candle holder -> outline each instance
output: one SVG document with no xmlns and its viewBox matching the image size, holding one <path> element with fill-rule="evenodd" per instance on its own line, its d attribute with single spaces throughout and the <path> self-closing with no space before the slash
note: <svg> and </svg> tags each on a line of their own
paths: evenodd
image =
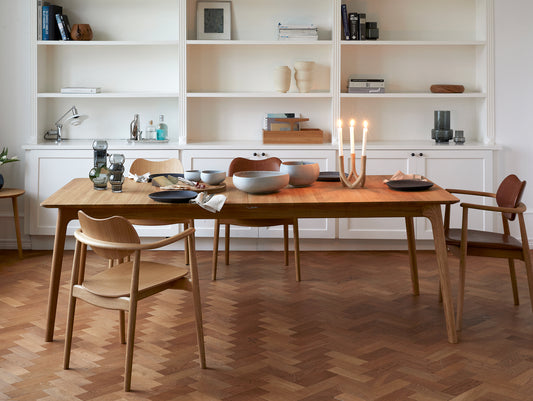
<svg viewBox="0 0 533 401">
<path fill-rule="evenodd" d="M 344 156 L 342 155 L 339 156 L 339 176 L 342 184 L 346 187 L 352 189 L 359 188 L 363 188 L 365 183 L 366 177 L 366 155 L 361 156 L 361 173 L 358 175 L 356 171 L 355 153 L 351 153 L 350 168 L 350 172 L 347 178 L 345 175 L 344 168 Z"/>
</svg>

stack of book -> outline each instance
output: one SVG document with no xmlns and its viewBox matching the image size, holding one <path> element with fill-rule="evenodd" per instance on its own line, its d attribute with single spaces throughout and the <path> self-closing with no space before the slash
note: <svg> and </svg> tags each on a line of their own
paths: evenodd
<svg viewBox="0 0 533 401">
<path fill-rule="evenodd" d="M 65 87 L 61 88 L 60 93 L 67 94 L 92 94 L 101 93 L 101 88 L 99 87 Z"/>
<path fill-rule="evenodd" d="M 348 93 L 385 93 L 385 84 L 384 79 L 365 79 L 349 77 L 348 82 Z"/>
<path fill-rule="evenodd" d="M 278 23 L 278 40 L 318 40 L 318 29 L 316 25 L 312 24 L 304 24 L 300 25 L 294 24 L 284 24 Z"/>
<path fill-rule="evenodd" d="M 60 6 L 54 5 L 42 0 L 38 0 L 38 27 L 37 32 L 38 36 L 37 40 L 71 40 L 70 35 L 70 26 L 68 16 L 62 13 L 62 7 Z"/>
</svg>

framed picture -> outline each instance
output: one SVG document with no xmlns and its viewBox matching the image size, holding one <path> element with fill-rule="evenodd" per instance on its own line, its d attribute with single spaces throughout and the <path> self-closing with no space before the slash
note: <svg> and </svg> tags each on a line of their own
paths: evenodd
<svg viewBox="0 0 533 401">
<path fill-rule="evenodd" d="M 197 40 L 203 40 L 218 39 L 227 40 L 231 40 L 231 2 L 227 1 L 211 1 L 207 2 L 197 2 Z"/>
</svg>

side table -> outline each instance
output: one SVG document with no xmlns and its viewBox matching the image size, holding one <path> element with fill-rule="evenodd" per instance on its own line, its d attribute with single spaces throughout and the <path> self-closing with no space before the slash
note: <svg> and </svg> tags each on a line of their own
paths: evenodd
<svg viewBox="0 0 533 401">
<path fill-rule="evenodd" d="M 25 190 L 12 188 L 2 188 L 0 191 L 0 198 L 11 198 L 16 232 L 17 243 L 19 258 L 22 258 L 22 248 L 20 226 L 18 212 L 17 198 L 25 193 Z"/>
</svg>

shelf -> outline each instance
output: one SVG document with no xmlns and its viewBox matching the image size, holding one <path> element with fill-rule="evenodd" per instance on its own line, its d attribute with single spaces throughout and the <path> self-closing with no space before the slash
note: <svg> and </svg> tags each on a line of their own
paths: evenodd
<svg viewBox="0 0 533 401">
<path fill-rule="evenodd" d="M 178 40 L 173 40 L 163 41 L 159 40 L 149 41 L 43 41 L 41 40 L 36 42 L 38 46 L 72 46 L 76 47 L 81 46 L 178 46 L 179 42 Z"/>
<path fill-rule="evenodd" d="M 243 46 L 257 45 L 264 46 L 287 46 L 294 45 L 303 46 L 332 45 L 333 42 L 330 40 L 323 40 L 309 41 L 305 40 L 301 41 L 293 40 L 275 40 L 269 41 L 247 40 L 187 40 L 187 45 L 207 45 L 216 46 L 220 45 Z"/>
<path fill-rule="evenodd" d="M 38 98 L 178 98 L 179 96 L 178 92 L 106 92 L 94 94 L 66 94 L 54 92 L 50 93 L 46 92 L 36 94 Z"/>
<path fill-rule="evenodd" d="M 305 93 L 291 92 L 287 93 L 271 92 L 188 92 L 186 97 L 203 98 L 331 98 L 332 94 L 329 92 L 315 92 Z"/>
<path fill-rule="evenodd" d="M 359 41 L 355 40 L 351 41 L 345 40 L 341 40 L 340 42 L 342 46 L 481 46 L 486 45 L 486 41 L 436 41 L 432 40 L 428 41 L 398 40 L 399 41 L 383 40 L 367 40 Z"/>
<path fill-rule="evenodd" d="M 433 98 L 437 99 L 452 98 L 486 98 L 487 95 L 484 93 L 472 92 L 474 93 L 430 93 L 422 92 L 418 93 L 402 92 L 396 93 L 376 93 L 372 94 L 360 93 L 341 93 L 340 96 L 342 98 Z"/>
</svg>

